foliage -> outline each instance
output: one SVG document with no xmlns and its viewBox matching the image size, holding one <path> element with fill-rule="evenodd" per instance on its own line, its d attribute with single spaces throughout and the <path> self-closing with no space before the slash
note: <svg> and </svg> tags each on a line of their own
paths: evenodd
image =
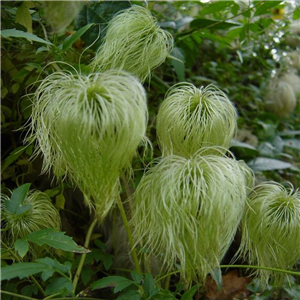
<svg viewBox="0 0 300 300">
<path fill-rule="evenodd" d="M 154 186 L 146 193 L 139 184 L 149 180 L 149 174 L 161 165 L 152 159 L 160 157 L 164 151 L 159 124 L 166 119 L 156 118 L 170 87 L 185 84 L 199 89 L 210 84 L 216 85 L 230 99 L 238 113 L 237 134 L 231 144 L 230 150 L 244 169 L 243 160 L 255 173 L 256 184 L 269 180 L 281 183 L 288 181 L 296 188 L 300 186 L 300 110 L 299 91 L 288 78 L 299 77 L 299 31 L 295 25 L 300 19 L 300 7 L 293 1 L 148 1 L 87 1 L 53 11 L 45 9 L 46 1 L 1 1 L 2 62 L 1 91 L 2 161 L 1 165 L 2 255 L 2 299 L 30 298 L 93 297 L 100 299 L 201 299 L 212 299 L 213 295 L 205 293 L 204 285 L 194 282 L 187 286 L 179 276 L 181 266 L 177 258 L 166 262 L 173 265 L 169 274 L 160 274 L 160 262 L 155 263 L 150 254 L 156 254 L 158 261 L 165 259 L 163 250 L 153 253 L 151 245 L 139 245 L 138 252 L 133 251 L 135 239 L 131 235 L 132 223 L 127 224 L 125 219 L 131 217 L 132 194 L 137 190 L 139 199 L 151 203 L 150 194 L 173 189 L 164 183 L 165 177 L 158 178 L 159 190 Z M 87 89 L 86 109 L 90 110 L 89 101 L 105 94 L 94 86 L 89 89 L 85 86 L 91 78 L 98 84 L 98 77 L 91 74 L 94 59 L 99 54 L 98 49 L 107 47 L 110 23 L 114 16 L 122 17 L 120 11 L 138 5 L 138 10 L 143 10 L 155 26 L 150 42 L 147 34 L 143 37 L 146 44 L 161 38 L 167 42 L 165 49 L 155 46 L 155 51 L 142 51 L 143 59 L 132 58 L 132 52 L 138 37 L 126 44 L 124 40 L 114 48 L 115 53 L 109 48 L 99 64 L 110 55 L 129 53 L 129 66 L 135 65 L 133 72 L 146 81 L 143 86 L 134 77 L 116 87 L 115 80 L 105 82 L 105 89 L 115 88 L 114 99 L 129 103 L 118 106 L 118 120 L 110 129 L 110 136 L 114 136 L 119 126 L 128 133 L 114 138 L 121 143 L 115 147 L 107 147 L 105 158 L 110 157 L 103 172 L 91 158 L 88 170 L 83 168 L 86 159 L 99 154 L 92 137 L 100 141 L 100 136 L 107 134 L 99 127 L 96 135 L 91 125 L 91 114 L 84 115 L 78 125 L 74 120 L 74 106 L 67 103 L 70 96 L 83 100 L 83 90 Z M 285 284 L 278 290 L 271 279 L 266 283 L 254 278 L 248 287 L 252 299 L 298 299 L 299 293 L 299 268 L 298 264 L 289 266 L 289 285 Z M 46 174 L 41 174 L 44 162 L 44 145 L 24 144 L 23 139 L 39 139 L 35 132 L 29 130 L 35 108 L 29 95 L 46 99 L 48 103 L 60 103 L 61 107 L 56 111 L 49 105 L 46 117 L 54 118 L 35 122 L 50 134 L 42 142 L 55 138 L 55 144 L 47 145 L 50 154 Z M 294 100 L 287 113 L 269 108 L 266 102 L 269 87 L 276 77 L 285 80 L 275 87 L 284 86 Z M 85 206 L 84 201 L 97 201 L 101 193 L 97 185 L 104 187 L 110 184 L 120 192 L 120 198 L 111 199 L 104 193 L 101 197 L 109 203 L 105 219 L 93 224 L 95 214 Z M 241 236 L 239 231 L 229 247 L 238 225 L 234 225 L 222 254 L 222 263 L 229 263 L 236 253 Z M 158 217 L 163 215 L 164 203 L 160 203 L 160 208 L 154 212 L 155 206 L 144 212 L 145 220 L 151 215 L 156 217 L 152 221 L 159 222 Z M 27 231 L 23 224 L 20 228 L 10 222 L 18 220 L 27 223 L 37 216 L 40 224 Z M 210 271 L 219 288 L 227 271 L 218 269 Z M 168 231 L 162 233 L 166 244 L 175 240 L 176 231 L 170 240 Z M 143 69 L 148 58 L 154 54 L 157 61 Z M 132 139 L 134 145 L 127 151 L 121 146 Z M 128 112 L 136 125 L 127 129 Z M 247 182 L 246 187 L 251 188 L 252 176 L 244 178 L 238 179 Z M 152 147 L 140 142 L 144 138 L 145 130 Z M 129 96 L 125 94 L 136 81 L 139 93 L 134 88 Z M 186 184 L 186 191 L 195 187 L 191 178 Z M 116 176 L 111 175 L 111 164 L 117 164 Z M 154 233 L 159 244 L 160 233 L 158 226 Z M 135 104 L 135 96 L 143 97 L 142 103 Z M 85 174 L 84 182 L 76 177 L 81 172 Z M 175 123 L 169 122 L 164 128 L 170 130 Z M 43 110 L 36 113 L 36 120 L 40 120 Z M 74 121 L 69 127 L 64 123 L 66 119 Z M 111 177 L 101 182 L 98 175 Z M 222 185 L 221 168 L 217 182 Z M 136 263 L 141 264 L 142 272 L 137 271 Z M 87 194 L 93 198 L 85 197 L 76 185 Z M 123 90 L 123 97 L 118 100 L 119 90 Z M 191 242 L 183 248 L 188 253 Z M 87 150 L 90 155 L 78 157 Z M 108 119 L 100 117 L 101 125 Z M 97 193 L 91 193 L 89 183 Z M 37 195 L 44 200 L 32 200 Z M 171 223 L 181 223 L 180 217 Z M 193 130 L 189 127 L 184 138 Z M 114 161 L 113 156 L 116 152 L 119 158 Z M 41 224 L 50 220 L 52 225 Z M 225 205 L 224 212 L 232 208 Z M 185 160 L 191 159 L 189 151 Z M 223 226 L 230 217 L 226 215 Z M 135 217 L 142 217 L 136 210 Z M 144 108 L 147 99 L 148 112 Z M 152 229 L 145 224 L 144 230 Z M 55 162 L 56 170 L 50 167 Z M 247 270 L 242 275 L 251 275 Z M 101 147 L 110 143 L 104 141 Z M 59 180 L 52 180 L 56 174 Z M 183 253 L 179 246 L 177 253 Z M 213 254 L 208 247 L 207 252 Z"/>
</svg>

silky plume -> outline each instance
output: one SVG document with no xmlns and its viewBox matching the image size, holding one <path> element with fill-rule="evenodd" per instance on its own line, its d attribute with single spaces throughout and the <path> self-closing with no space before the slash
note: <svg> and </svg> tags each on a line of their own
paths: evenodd
<svg viewBox="0 0 300 300">
<path fill-rule="evenodd" d="M 202 147 L 219 146 L 223 147 L 225 151 L 230 147 L 231 141 L 237 130 L 237 113 L 232 103 L 224 93 L 214 85 L 209 85 L 206 87 L 196 88 L 193 84 L 187 83 L 179 83 L 171 87 L 167 93 L 164 100 L 160 106 L 157 118 L 157 132 L 158 140 L 163 156 L 174 154 L 188 157 Z"/>
<path fill-rule="evenodd" d="M 173 155 L 161 158 L 155 166 L 149 169 L 142 178 L 135 192 L 131 203 L 132 215 L 131 224 L 136 244 L 141 249 L 141 253 L 146 253 L 150 256 L 155 255 L 161 262 L 163 273 L 176 269 L 176 264 L 180 265 L 179 270 L 183 280 L 188 286 L 194 281 L 203 282 L 207 274 L 218 268 L 221 260 L 232 242 L 241 219 L 246 201 L 247 190 L 251 176 L 253 181 L 253 174 L 247 166 L 223 155 L 223 149 L 213 148 L 215 149 L 205 148 L 201 149 L 189 158 Z M 209 154 L 213 151 L 221 153 L 215 155 Z"/>
<path fill-rule="evenodd" d="M 35 156 L 40 154 L 44 156 L 43 172 L 49 172 L 51 168 L 57 178 L 63 178 L 69 176 L 85 195 L 86 202 L 91 208 L 95 208 L 100 219 L 104 218 L 114 203 L 119 193 L 119 176 L 126 170 L 130 169 L 131 161 L 139 144 L 144 140 L 148 117 L 147 108 L 147 101 L 145 91 L 138 79 L 123 71 L 110 70 L 102 73 L 94 73 L 87 76 L 65 72 L 53 73 L 42 81 L 34 96 L 30 124 L 31 130 L 25 141 L 36 144 Z"/>
<path fill-rule="evenodd" d="M 264 182 L 253 189 L 248 198 L 246 208 L 243 216 L 241 230 L 242 237 L 240 247 L 235 258 L 240 258 L 246 261 L 250 264 L 268 268 L 291 269 L 296 263 L 300 256 L 300 245 L 299 241 L 300 233 L 300 193 L 299 189 L 287 188 L 280 184 L 275 182 Z M 269 270 L 258 269 L 252 273 L 260 279 L 261 287 L 266 287 L 271 280 L 274 280 L 274 286 L 280 287 L 290 279 L 286 274 Z"/>
<path fill-rule="evenodd" d="M 134 5 L 131 8 L 124 10 L 119 13 L 109 22 L 106 35 L 102 44 L 97 52 L 92 64 L 95 70 L 100 71 L 104 71 L 110 69 L 122 69 L 132 73 L 138 77 L 143 83 L 149 76 L 151 71 L 163 63 L 173 47 L 173 38 L 171 34 L 159 27 L 156 20 L 151 14 L 149 10 L 140 6 Z"/>
</svg>

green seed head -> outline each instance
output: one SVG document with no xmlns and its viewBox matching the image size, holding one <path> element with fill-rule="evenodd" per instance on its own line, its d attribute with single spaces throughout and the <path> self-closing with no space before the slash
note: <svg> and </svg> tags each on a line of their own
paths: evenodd
<svg viewBox="0 0 300 300">
<path fill-rule="evenodd" d="M 139 81 L 134 77 L 123 71 L 110 70 L 103 73 L 91 74 L 89 76 L 73 75 L 69 73 L 54 73 L 44 79 L 35 94 L 32 112 L 31 123 L 31 135 L 26 139 L 30 142 L 37 141 L 37 150 L 36 154 L 41 153 L 44 157 L 44 164 L 43 171 L 47 172 L 52 168 L 57 177 L 69 176 L 81 189 L 86 197 L 87 204 L 96 208 L 100 218 L 105 216 L 113 204 L 119 190 L 119 177 L 122 172 L 130 167 L 131 160 L 137 148 L 144 137 L 147 123 L 147 107 L 145 90 Z"/>
<path fill-rule="evenodd" d="M 163 158 L 144 175 L 133 197 L 131 208 L 133 212 L 131 223 L 136 241 L 147 253 L 155 255 L 162 260 L 162 269 L 166 272 L 174 268 L 175 264 L 179 263 L 182 278 L 189 284 L 194 280 L 202 282 L 207 274 L 216 268 L 225 254 L 234 236 L 240 221 L 246 200 L 246 183 L 245 175 L 250 171 L 233 159 L 223 156 L 221 152 L 217 155 L 210 155 L 212 149 L 203 148 L 188 159 L 180 156 L 172 155 Z M 214 152 L 221 151 L 215 147 Z"/>
<path fill-rule="evenodd" d="M 236 122 L 237 116 L 235 108 L 225 94 L 216 87 L 212 85 L 198 89 L 194 85 L 187 83 L 182 83 L 174 85 L 167 93 L 166 97 L 159 109 L 157 117 L 157 131 L 158 139 L 162 152 L 163 156 L 171 154 L 181 155 L 187 157 L 195 152 L 202 147 L 217 146 L 223 146 L 225 151 L 229 148 L 232 138 L 236 131 L 237 124 Z"/>
<path fill-rule="evenodd" d="M 9 245 L 13 245 L 17 239 L 21 239 L 25 237 L 29 234 L 36 231 L 47 228 L 53 228 L 59 231 L 61 226 L 60 217 L 58 212 L 53 205 L 48 195 L 42 192 L 38 191 L 31 191 L 28 195 L 24 201 L 24 204 L 31 204 L 32 206 L 29 210 L 21 214 L 17 215 L 13 214 L 6 209 L 5 200 L 11 201 L 7 195 L 1 194 L 1 205 L 2 219 L 6 222 L 5 226 L 6 230 L 3 235 L 5 240 Z"/>
<path fill-rule="evenodd" d="M 283 269 L 291 269 L 300 257 L 300 244 L 298 243 L 300 235 L 300 194 L 299 190 L 287 189 L 283 186 L 274 182 L 266 182 L 257 186 L 249 196 L 242 222 L 242 239 L 240 248 L 237 255 L 252 264 L 264 267 L 269 267 Z M 254 272 L 260 279 L 262 286 L 266 286 L 270 279 L 274 279 L 275 286 L 279 286 L 283 284 L 288 277 L 284 274 L 265 270 L 258 270 Z"/>
<path fill-rule="evenodd" d="M 148 10 L 140 6 L 133 5 L 131 8 L 124 10 L 113 18 L 108 25 L 106 36 L 102 45 L 99 49 L 92 64 L 95 69 L 102 71 L 110 69 L 122 69 L 132 73 L 141 79 L 140 80 L 144 82 L 152 70 L 162 64 L 171 50 L 173 45 L 173 38 L 171 34 L 159 28 L 155 19 Z"/>
<path fill-rule="evenodd" d="M 47 22 L 51 27 L 54 33 L 59 33 L 63 32 L 66 28 L 75 18 L 78 14 L 84 4 L 84 1 L 40 1 L 44 7 L 44 14 Z"/>
</svg>

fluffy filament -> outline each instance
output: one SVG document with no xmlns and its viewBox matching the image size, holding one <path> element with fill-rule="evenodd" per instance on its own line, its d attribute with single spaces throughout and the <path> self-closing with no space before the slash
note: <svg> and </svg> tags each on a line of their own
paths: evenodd
<svg viewBox="0 0 300 300">
<path fill-rule="evenodd" d="M 24 201 L 24 204 L 31 204 L 32 206 L 29 210 L 21 214 L 17 215 L 10 213 L 6 208 L 5 201 L 11 199 L 7 195 L 1 194 L 1 211 L 3 220 L 6 222 L 6 229 L 7 229 L 4 233 L 4 237 L 7 242 L 12 246 L 16 240 L 24 238 L 29 234 L 36 231 L 43 229 L 49 228 L 53 228 L 60 231 L 61 225 L 60 217 L 58 212 L 53 205 L 48 195 L 42 192 L 33 190 L 29 193 Z"/>
<path fill-rule="evenodd" d="M 249 169 L 235 160 L 224 156 L 207 154 L 213 150 L 203 148 L 188 159 L 177 155 L 171 155 L 163 158 L 143 176 L 133 198 L 131 207 L 133 212 L 131 223 L 136 241 L 148 254 L 152 254 L 162 260 L 162 270 L 167 272 L 174 268 L 176 263 L 180 263 L 180 271 L 182 278 L 187 284 L 191 284 L 192 280 L 203 282 L 207 274 L 217 268 L 233 239 L 239 224 L 246 201 L 246 177 L 249 177 Z M 215 148 L 216 153 L 221 150 Z"/>
<path fill-rule="evenodd" d="M 207 87 L 198 89 L 194 85 L 187 83 L 179 83 L 170 88 L 166 95 L 165 99 L 160 106 L 157 118 L 157 129 L 158 141 L 162 151 L 163 156 L 171 154 L 181 155 L 187 157 L 195 152 L 202 147 L 217 146 L 221 146 L 228 149 L 237 127 L 237 113 L 232 103 L 223 92 L 213 85 L 208 85 Z"/>
<path fill-rule="evenodd" d="M 173 45 L 173 38 L 171 34 L 158 26 L 155 18 L 151 15 L 150 11 L 143 7 L 134 5 L 130 8 L 125 10 L 118 14 L 109 22 L 106 35 L 103 43 L 99 49 L 92 64 L 96 70 L 104 71 L 110 69 L 122 69 L 132 73 L 138 77 L 143 82 L 149 75 L 152 70 L 162 64 L 171 50 Z"/>
<path fill-rule="evenodd" d="M 283 269 L 291 269 L 300 257 L 300 245 L 299 241 L 300 233 L 300 190 L 287 189 L 283 186 L 275 182 L 267 182 L 256 186 L 248 198 L 247 204 L 242 221 L 242 238 L 240 247 L 237 256 L 242 258 L 252 265 Z M 270 279 L 274 279 L 274 285 L 279 286 L 285 283 L 285 279 L 289 280 L 286 274 L 264 270 L 257 270 L 253 273 L 260 278 L 261 285 L 264 287 L 269 283 Z"/>
<path fill-rule="evenodd" d="M 70 73 L 54 73 L 44 79 L 35 94 L 35 101 L 33 105 L 31 120 L 31 135 L 26 139 L 30 142 L 37 141 L 37 154 L 41 153 L 44 158 L 43 172 L 47 172 L 52 168 L 55 175 L 59 178 L 68 175 L 79 187 L 86 197 L 87 204 L 92 207 L 96 207 L 99 217 L 104 217 L 112 206 L 119 191 L 119 175 L 130 166 L 131 160 L 137 148 L 144 137 L 147 123 L 147 104 L 145 91 L 138 79 L 123 71 L 115 71 L 111 70 L 103 73 L 92 74 L 88 76 L 74 75 Z"/>
</svg>

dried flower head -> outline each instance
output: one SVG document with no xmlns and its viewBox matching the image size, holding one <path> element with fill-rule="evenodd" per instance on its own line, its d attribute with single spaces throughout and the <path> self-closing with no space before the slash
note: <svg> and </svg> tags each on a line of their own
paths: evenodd
<svg viewBox="0 0 300 300">
<path fill-rule="evenodd" d="M 137 243 L 150 255 L 155 255 L 162 260 L 162 268 L 164 272 L 174 268 L 176 263 L 180 263 L 180 271 L 182 278 L 188 285 L 194 280 L 202 282 L 207 274 L 217 268 L 233 239 L 239 224 L 246 201 L 246 177 L 249 177 L 249 168 L 233 159 L 223 156 L 220 149 L 214 148 L 215 153 L 220 151 L 219 155 L 210 155 L 212 149 L 203 148 L 189 158 L 173 155 L 167 156 L 163 158 L 143 176 L 133 196 L 131 207 L 133 212 L 131 222 L 133 233 Z"/>
<path fill-rule="evenodd" d="M 13 245 L 17 239 L 21 239 L 25 237 L 29 234 L 36 231 L 43 229 L 49 228 L 53 228 L 60 231 L 61 223 L 59 213 L 53 205 L 48 195 L 40 191 L 33 190 L 29 192 L 24 201 L 24 204 L 30 204 L 31 208 L 23 213 L 17 215 L 12 213 L 7 209 L 5 204 L 6 200 L 10 202 L 10 197 L 4 194 L 1 194 L 1 207 L 2 219 L 5 223 L 5 227 L 4 238 L 7 241 L 9 245 Z"/>
<path fill-rule="evenodd" d="M 106 35 L 103 43 L 99 49 L 92 64 L 95 69 L 102 71 L 110 69 L 122 69 L 135 74 L 142 82 L 147 78 L 152 70 L 162 64 L 171 50 L 173 45 L 173 38 L 171 34 L 158 26 L 156 20 L 151 14 L 149 10 L 140 6 L 134 5 L 130 8 L 122 11 L 118 14 L 109 22 Z"/>
<path fill-rule="evenodd" d="M 300 257 L 300 243 L 298 243 L 300 235 L 300 191 L 292 188 L 288 189 L 281 185 L 275 182 L 265 182 L 255 187 L 248 199 L 247 204 L 242 221 L 242 238 L 240 248 L 237 255 L 250 263 L 250 264 L 265 267 L 284 269 L 291 269 Z M 279 286 L 283 284 L 286 278 L 288 278 L 286 274 L 265 270 L 257 270 L 253 273 L 259 277 L 262 286 L 266 286 L 270 279 L 274 278 L 274 285 Z"/>
<path fill-rule="evenodd" d="M 30 142 L 36 140 L 37 146 L 36 154 L 41 153 L 44 157 L 44 164 L 43 171 L 48 172 L 52 166 L 54 172 L 57 177 L 68 175 L 79 187 L 86 197 L 87 204 L 96 208 L 100 218 L 104 217 L 112 206 L 119 191 L 119 175 L 130 166 L 131 160 L 137 148 L 144 137 L 147 123 L 147 107 L 145 90 L 139 81 L 127 72 L 110 70 L 103 73 L 91 74 L 87 76 L 62 72 L 52 74 L 42 81 L 34 96 L 35 100 L 33 104 L 31 123 L 31 135 L 26 139 Z"/>
<path fill-rule="evenodd" d="M 158 139 L 162 152 L 163 156 L 174 154 L 188 157 L 197 151 L 200 147 L 215 146 L 221 146 L 228 149 L 230 145 L 232 138 L 236 131 L 237 123 L 237 113 L 232 103 L 223 92 L 213 85 L 208 85 L 207 87 L 198 89 L 194 85 L 187 83 L 179 83 L 171 87 L 160 107 L 157 117 L 157 131 Z"/>
</svg>

